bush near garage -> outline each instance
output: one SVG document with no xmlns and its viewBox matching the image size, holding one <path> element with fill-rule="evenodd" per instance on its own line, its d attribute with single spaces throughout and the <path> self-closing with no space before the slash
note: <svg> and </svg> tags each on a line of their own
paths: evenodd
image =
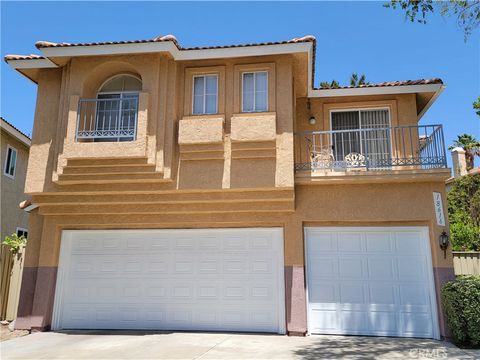
<svg viewBox="0 0 480 360">
<path fill-rule="evenodd" d="M 446 283 L 442 289 L 442 295 L 443 303 L 448 325 L 452 333 L 454 343 L 460 346 L 476 348 L 480 348 L 480 276 L 461 276 L 455 280 Z"/>
<path fill-rule="evenodd" d="M 474 174 L 476 175 L 464 176 L 454 181 L 450 190 L 447 194 L 448 210 L 452 247 L 453 251 L 480 251 L 480 174 Z"/>
</svg>

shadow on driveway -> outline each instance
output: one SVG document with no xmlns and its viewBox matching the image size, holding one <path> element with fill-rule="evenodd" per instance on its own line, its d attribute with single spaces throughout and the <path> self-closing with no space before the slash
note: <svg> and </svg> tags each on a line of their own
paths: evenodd
<svg viewBox="0 0 480 360">
<path fill-rule="evenodd" d="M 426 359 L 474 359 L 478 358 L 474 352 L 464 351 L 447 342 L 427 339 L 391 338 L 381 337 L 354 336 L 311 336 L 316 339 L 305 347 L 300 347 L 292 352 L 300 359 L 308 360 L 327 359 Z M 480 353 L 476 354 L 480 357 Z"/>
</svg>

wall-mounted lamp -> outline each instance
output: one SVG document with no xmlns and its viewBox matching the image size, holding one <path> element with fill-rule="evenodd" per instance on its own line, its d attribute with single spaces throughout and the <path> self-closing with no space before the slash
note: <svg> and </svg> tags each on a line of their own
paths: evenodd
<svg viewBox="0 0 480 360">
<path fill-rule="evenodd" d="M 448 234 L 444 231 L 440 234 L 439 239 L 439 243 L 440 247 L 444 252 L 444 258 L 446 258 L 446 251 L 449 245 L 449 238 Z"/>
<path fill-rule="evenodd" d="M 315 125 L 316 123 L 316 119 L 311 113 L 311 106 L 310 99 L 307 99 L 307 108 L 310 114 L 310 117 L 308 121 L 310 125 Z"/>
</svg>

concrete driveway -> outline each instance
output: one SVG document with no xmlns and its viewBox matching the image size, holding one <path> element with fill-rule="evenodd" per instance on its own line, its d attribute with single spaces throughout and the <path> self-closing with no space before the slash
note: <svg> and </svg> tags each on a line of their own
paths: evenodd
<svg viewBox="0 0 480 360">
<path fill-rule="evenodd" d="M 108 332 L 77 332 L 49 333 L 36 333 L 0 343 L 1 356 L 2 360 L 13 359 L 309 359 L 419 359 L 480 359 L 480 351 L 462 350 L 449 343 L 431 340 L 342 336 L 324 336 L 292 337 L 273 335 L 252 334 L 159 332 L 128 332 L 124 331 Z"/>
</svg>

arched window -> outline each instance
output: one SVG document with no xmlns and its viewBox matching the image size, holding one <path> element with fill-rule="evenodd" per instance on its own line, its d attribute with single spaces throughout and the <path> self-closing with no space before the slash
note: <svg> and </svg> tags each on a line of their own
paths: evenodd
<svg viewBox="0 0 480 360">
<path fill-rule="evenodd" d="M 142 89 L 142 83 L 140 79 L 132 75 L 123 74 L 114 76 L 102 84 L 97 94 L 97 106 L 95 126 L 95 134 L 94 141 L 98 142 L 115 141 L 131 141 L 135 140 L 136 132 L 138 105 L 138 99 L 139 93 Z"/>
<path fill-rule="evenodd" d="M 142 83 L 140 79 L 132 75 L 123 74 L 121 75 L 117 75 L 109 79 L 103 83 L 99 90 L 98 94 L 107 93 L 113 93 L 134 92 L 138 92 L 142 90 Z"/>
</svg>

